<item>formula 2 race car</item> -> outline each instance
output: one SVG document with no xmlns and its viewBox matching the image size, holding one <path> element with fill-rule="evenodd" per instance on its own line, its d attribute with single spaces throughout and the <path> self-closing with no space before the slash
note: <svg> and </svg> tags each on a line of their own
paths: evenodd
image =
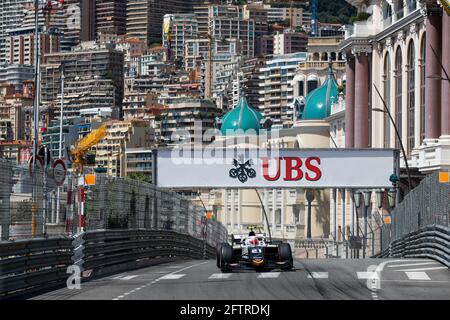
<svg viewBox="0 0 450 320">
<path fill-rule="evenodd" d="M 252 269 L 259 272 L 263 269 L 272 269 L 291 270 L 293 267 L 293 258 L 290 244 L 281 241 L 273 242 L 267 240 L 264 234 L 254 234 L 250 233 L 248 236 L 244 235 L 232 235 L 232 245 L 225 242 L 218 245 L 216 255 L 217 266 L 223 272 L 227 272 L 237 268 L 244 269 Z"/>
</svg>

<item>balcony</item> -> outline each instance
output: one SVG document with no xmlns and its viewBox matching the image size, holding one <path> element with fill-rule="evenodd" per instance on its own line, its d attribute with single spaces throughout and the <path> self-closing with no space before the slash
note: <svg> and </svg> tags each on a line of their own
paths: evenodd
<svg viewBox="0 0 450 320">
<path fill-rule="evenodd" d="M 306 61 L 304 62 L 300 62 L 299 67 L 301 70 L 312 69 L 324 69 L 328 68 L 328 62 L 322 61 Z M 344 69 L 345 67 L 345 62 L 339 62 L 333 61 L 333 68 L 340 68 Z"/>
</svg>

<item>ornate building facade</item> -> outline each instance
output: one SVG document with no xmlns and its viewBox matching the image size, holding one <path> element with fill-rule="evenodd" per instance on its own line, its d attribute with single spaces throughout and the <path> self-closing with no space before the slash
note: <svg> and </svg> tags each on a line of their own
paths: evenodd
<svg viewBox="0 0 450 320">
<path fill-rule="evenodd" d="M 450 72 L 450 18 L 438 0 L 373 0 L 363 3 L 353 0 L 347 1 L 371 15 L 366 21 L 359 21 L 347 27 L 345 40 L 341 42 L 340 47 L 346 58 L 346 82 L 345 147 L 350 148 L 400 148 L 400 144 L 395 132 L 397 128 L 407 155 L 409 166 L 418 173 L 425 173 L 435 170 L 450 168 L 450 83 L 444 70 Z M 384 108 L 383 99 L 389 108 L 395 127 Z M 403 159 L 400 166 L 406 166 Z"/>
</svg>

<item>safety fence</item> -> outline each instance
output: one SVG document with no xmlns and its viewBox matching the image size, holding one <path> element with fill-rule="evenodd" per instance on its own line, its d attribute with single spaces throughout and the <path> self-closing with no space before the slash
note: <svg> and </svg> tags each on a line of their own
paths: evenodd
<svg viewBox="0 0 450 320">
<path fill-rule="evenodd" d="M 47 166 L 37 165 L 35 169 L 27 165 L 19 165 L 0 158 L 0 230 L 0 240 L 8 240 L 29 239 L 33 237 L 45 237 L 59 235 L 71 236 L 80 232 L 82 226 L 87 230 L 147 229 L 176 231 L 202 240 L 206 238 L 208 243 L 214 246 L 217 241 L 227 237 L 226 227 L 214 219 L 206 219 L 204 208 L 193 204 L 190 200 L 175 192 L 159 188 L 147 182 L 125 178 L 111 178 L 103 174 L 96 174 L 94 185 L 80 187 L 78 181 L 69 172 L 65 173 L 52 163 Z"/>
<path fill-rule="evenodd" d="M 89 231 L 69 237 L 59 237 L 44 239 L 20 240 L 16 241 L 0 242 L 0 299 L 11 298 L 66 285 L 71 274 L 77 271 L 74 267 L 78 267 L 79 277 L 84 281 L 109 274 L 179 259 L 200 259 L 211 258 L 215 256 L 215 245 L 210 245 L 203 241 L 186 234 L 173 231 L 136 229 L 134 230 L 115 230 Z"/>
<path fill-rule="evenodd" d="M 437 225 L 433 225 L 431 226 L 427 226 L 406 235 L 399 239 L 393 241 L 386 249 L 374 256 L 380 258 L 390 257 L 399 258 L 431 258 L 440 262 L 450 268 L 450 228 Z"/>
<path fill-rule="evenodd" d="M 441 251 L 440 246 L 450 247 L 450 242 L 448 242 L 448 231 L 450 227 L 450 184 L 439 183 L 439 173 L 435 172 L 425 177 L 417 187 L 407 194 L 402 202 L 398 204 L 391 214 L 392 220 L 391 224 L 382 226 L 380 250 L 378 252 L 377 257 L 400 256 L 403 254 L 410 257 L 429 256 L 449 265 L 450 261 L 447 250 Z M 447 239 L 446 242 L 441 242 Z"/>
</svg>

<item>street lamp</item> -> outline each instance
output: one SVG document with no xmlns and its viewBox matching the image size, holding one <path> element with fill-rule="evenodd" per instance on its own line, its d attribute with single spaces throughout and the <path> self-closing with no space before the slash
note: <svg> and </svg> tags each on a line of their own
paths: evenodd
<svg viewBox="0 0 450 320">
<path fill-rule="evenodd" d="M 408 163 L 405 149 L 402 141 L 401 136 L 393 118 L 386 104 L 385 100 L 384 100 L 375 84 L 373 84 L 379 97 L 383 103 L 384 107 L 384 111 L 383 109 L 376 108 L 372 108 L 371 110 L 377 112 L 387 113 L 392 124 L 394 128 L 399 145 L 402 151 L 403 156 L 408 178 L 408 192 L 412 190 L 410 170 Z"/>
<path fill-rule="evenodd" d="M 362 195 L 361 191 L 358 190 L 353 192 L 353 201 L 355 205 L 356 209 L 355 211 L 356 215 L 356 237 L 358 240 L 359 242 L 359 220 L 358 209 L 359 209 L 361 205 L 361 201 Z M 355 252 L 354 257 L 355 255 L 358 259 L 359 257 L 359 247 L 357 248 L 355 248 Z"/>
<path fill-rule="evenodd" d="M 388 191 L 388 196 L 389 204 L 391 208 L 394 208 L 396 203 L 396 198 L 397 192 L 395 188 L 393 188 Z"/>
<path fill-rule="evenodd" d="M 377 206 L 380 210 L 382 208 L 383 204 L 383 202 L 384 190 L 380 189 L 378 189 L 375 191 L 376 195 Z"/>
<path fill-rule="evenodd" d="M 360 191 L 356 191 L 356 193 L 355 191 L 353 195 L 354 197 L 354 202 L 356 206 L 356 208 L 359 208 L 361 204 L 361 200 L 362 194 Z"/>
<path fill-rule="evenodd" d="M 370 204 L 371 196 L 371 190 L 365 190 L 364 192 L 363 190 L 364 202 L 364 236 L 363 241 L 364 239 L 363 248 L 363 258 L 365 258 L 366 254 L 367 237 L 368 229 L 368 222 L 367 218 L 368 214 L 368 209 Z"/>
</svg>

